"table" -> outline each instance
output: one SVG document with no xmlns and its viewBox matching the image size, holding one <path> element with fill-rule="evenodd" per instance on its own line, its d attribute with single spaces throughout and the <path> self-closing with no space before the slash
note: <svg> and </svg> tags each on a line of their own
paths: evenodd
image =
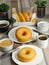
<svg viewBox="0 0 49 65">
<path fill-rule="evenodd" d="M 7 55 L 7 56 L 2 57 L 2 59 L 0 59 L 1 63 L 0 64 L 3 65 L 7 65 L 5 64 L 10 65 L 16 65 L 12 60 L 11 55 Z M 47 65 L 45 58 L 45 55 L 43 61 L 39 64 L 37 65 L 42 65 L 40 64 L 44 65 Z M 15 48 L 16 48 L 22 44 L 16 44 L 15 42 L 14 47 Z M 32 44 L 36 44 L 34 43 L 36 42 L 32 43 Z"/>
<path fill-rule="evenodd" d="M 18 65 L 14 63 L 12 59 L 11 55 L 6 55 L 8 56 L 3 56 L 1 60 L 0 58 L 0 64 L 3 65 Z M 43 51 L 43 55 L 44 57 L 41 63 L 37 64 L 40 65 L 47 65 L 47 63 L 44 50 L 41 51 Z M 15 42 L 14 47 L 15 48 L 16 48 L 22 44 L 16 44 Z M 32 44 L 36 44 L 34 43 L 36 42 L 32 43 Z"/>
<path fill-rule="evenodd" d="M 6 56 L 5 56 L 1 58 L 0 59 L 0 65 L 18 65 L 14 63 L 12 59 L 11 54 Z M 48 52 L 49 46 L 49 44 L 48 47 L 46 49 L 42 49 L 44 58 L 43 58 L 42 62 L 37 65 L 49 65 L 48 61 L 49 63 L 49 55 L 48 57 L 49 51 Z M 14 47 L 15 48 L 16 48 L 22 44 L 16 44 L 15 42 Z M 36 46 L 36 42 L 34 41 L 35 42 L 31 42 L 31 44 L 35 44 Z M 8 37 L 7 34 L 4 34 L 4 37 Z"/>
</svg>

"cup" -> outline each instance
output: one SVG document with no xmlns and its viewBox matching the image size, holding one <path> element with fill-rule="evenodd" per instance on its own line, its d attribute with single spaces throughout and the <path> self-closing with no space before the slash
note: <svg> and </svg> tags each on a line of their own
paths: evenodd
<svg viewBox="0 0 49 65">
<path fill-rule="evenodd" d="M 45 35 L 39 35 L 37 38 L 37 46 L 41 48 L 47 48 L 48 44 L 48 37 Z"/>
<path fill-rule="evenodd" d="M 39 31 L 46 32 L 49 30 L 49 23 L 46 21 L 41 21 L 37 23 L 37 28 Z"/>
<path fill-rule="evenodd" d="M 9 22 L 9 21 L 4 20 L 0 20 L 0 33 L 4 33 L 4 32 L 8 31 L 10 23 Z"/>
<path fill-rule="evenodd" d="M 1 39 L 0 42 L 0 51 L 7 52 L 13 49 L 13 45 L 14 43 L 8 38 L 3 38 L 5 39 Z M 8 42 L 9 41 L 11 42 Z"/>
</svg>

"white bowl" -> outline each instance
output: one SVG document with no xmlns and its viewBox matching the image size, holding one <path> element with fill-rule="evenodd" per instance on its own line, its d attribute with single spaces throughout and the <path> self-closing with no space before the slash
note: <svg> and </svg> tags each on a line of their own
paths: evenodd
<svg viewBox="0 0 49 65">
<path fill-rule="evenodd" d="M 7 26 L 9 25 L 9 21 L 5 20 L 0 20 L 0 24 L 5 24 L 6 22 Z"/>
<path fill-rule="evenodd" d="M 11 50 L 12 50 L 13 46 L 13 42 L 8 38 L 5 38 L 1 40 L 0 41 L 1 42 L 5 40 L 10 40 L 12 42 L 10 46 L 4 47 L 0 47 L 1 51 L 7 52 Z"/>
<path fill-rule="evenodd" d="M 4 20 L 0 20 L 0 28 L 0 33 L 4 33 L 4 32 L 8 31 L 10 23 L 8 22 L 10 21 Z M 7 24 L 3 26 L 1 26 L 1 25 L 2 24 Z"/>
<path fill-rule="evenodd" d="M 37 29 L 40 31 L 44 31 L 44 32 L 48 31 L 49 27 L 49 23 L 46 21 L 41 21 L 37 23 Z"/>
</svg>

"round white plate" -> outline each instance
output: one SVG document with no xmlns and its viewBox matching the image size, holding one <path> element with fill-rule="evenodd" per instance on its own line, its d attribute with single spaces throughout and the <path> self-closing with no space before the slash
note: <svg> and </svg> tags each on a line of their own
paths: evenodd
<svg viewBox="0 0 49 65">
<path fill-rule="evenodd" d="M 12 53 L 12 57 L 13 61 L 19 65 L 35 65 L 40 63 L 43 59 L 43 54 L 41 49 L 36 46 L 32 45 L 23 45 L 21 46 L 20 46 L 18 50 L 17 50 Z M 34 49 L 35 50 L 37 54 L 34 60 L 33 60 L 29 62 L 23 62 L 18 60 L 17 54 L 20 49 L 24 48 L 25 47 L 30 47 Z"/>
<path fill-rule="evenodd" d="M 27 43 L 33 41 L 35 36 L 34 33 L 34 32 L 31 27 L 27 26 L 19 26 L 14 28 L 9 32 L 9 34 L 8 35 L 11 40 L 18 43 Z M 18 27 L 28 27 L 32 32 L 32 37 L 29 41 L 23 42 L 18 41 L 16 37 L 15 38 L 15 33 L 16 29 L 20 28 Z"/>
</svg>

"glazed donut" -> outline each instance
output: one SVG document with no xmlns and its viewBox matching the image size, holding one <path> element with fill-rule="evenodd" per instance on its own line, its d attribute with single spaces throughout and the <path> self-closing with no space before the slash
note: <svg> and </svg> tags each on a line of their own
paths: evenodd
<svg viewBox="0 0 49 65">
<path fill-rule="evenodd" d="M 27 47 L 22 48 L 19 52 L 18 50 L 17 56 L 20 61 L 24 62 L 28 62 L 33 60 L 36 56 L 36 52 L 33 48 Z"/>
<path fill-rule="evenodd" d="M 30 29 L 26 27 L 21 27 L 17 29 L 15 35 L 17 39 L 21 42 L 25 42 L 31 39 L 32 37 L 32 33 Z"/>
</svg>

